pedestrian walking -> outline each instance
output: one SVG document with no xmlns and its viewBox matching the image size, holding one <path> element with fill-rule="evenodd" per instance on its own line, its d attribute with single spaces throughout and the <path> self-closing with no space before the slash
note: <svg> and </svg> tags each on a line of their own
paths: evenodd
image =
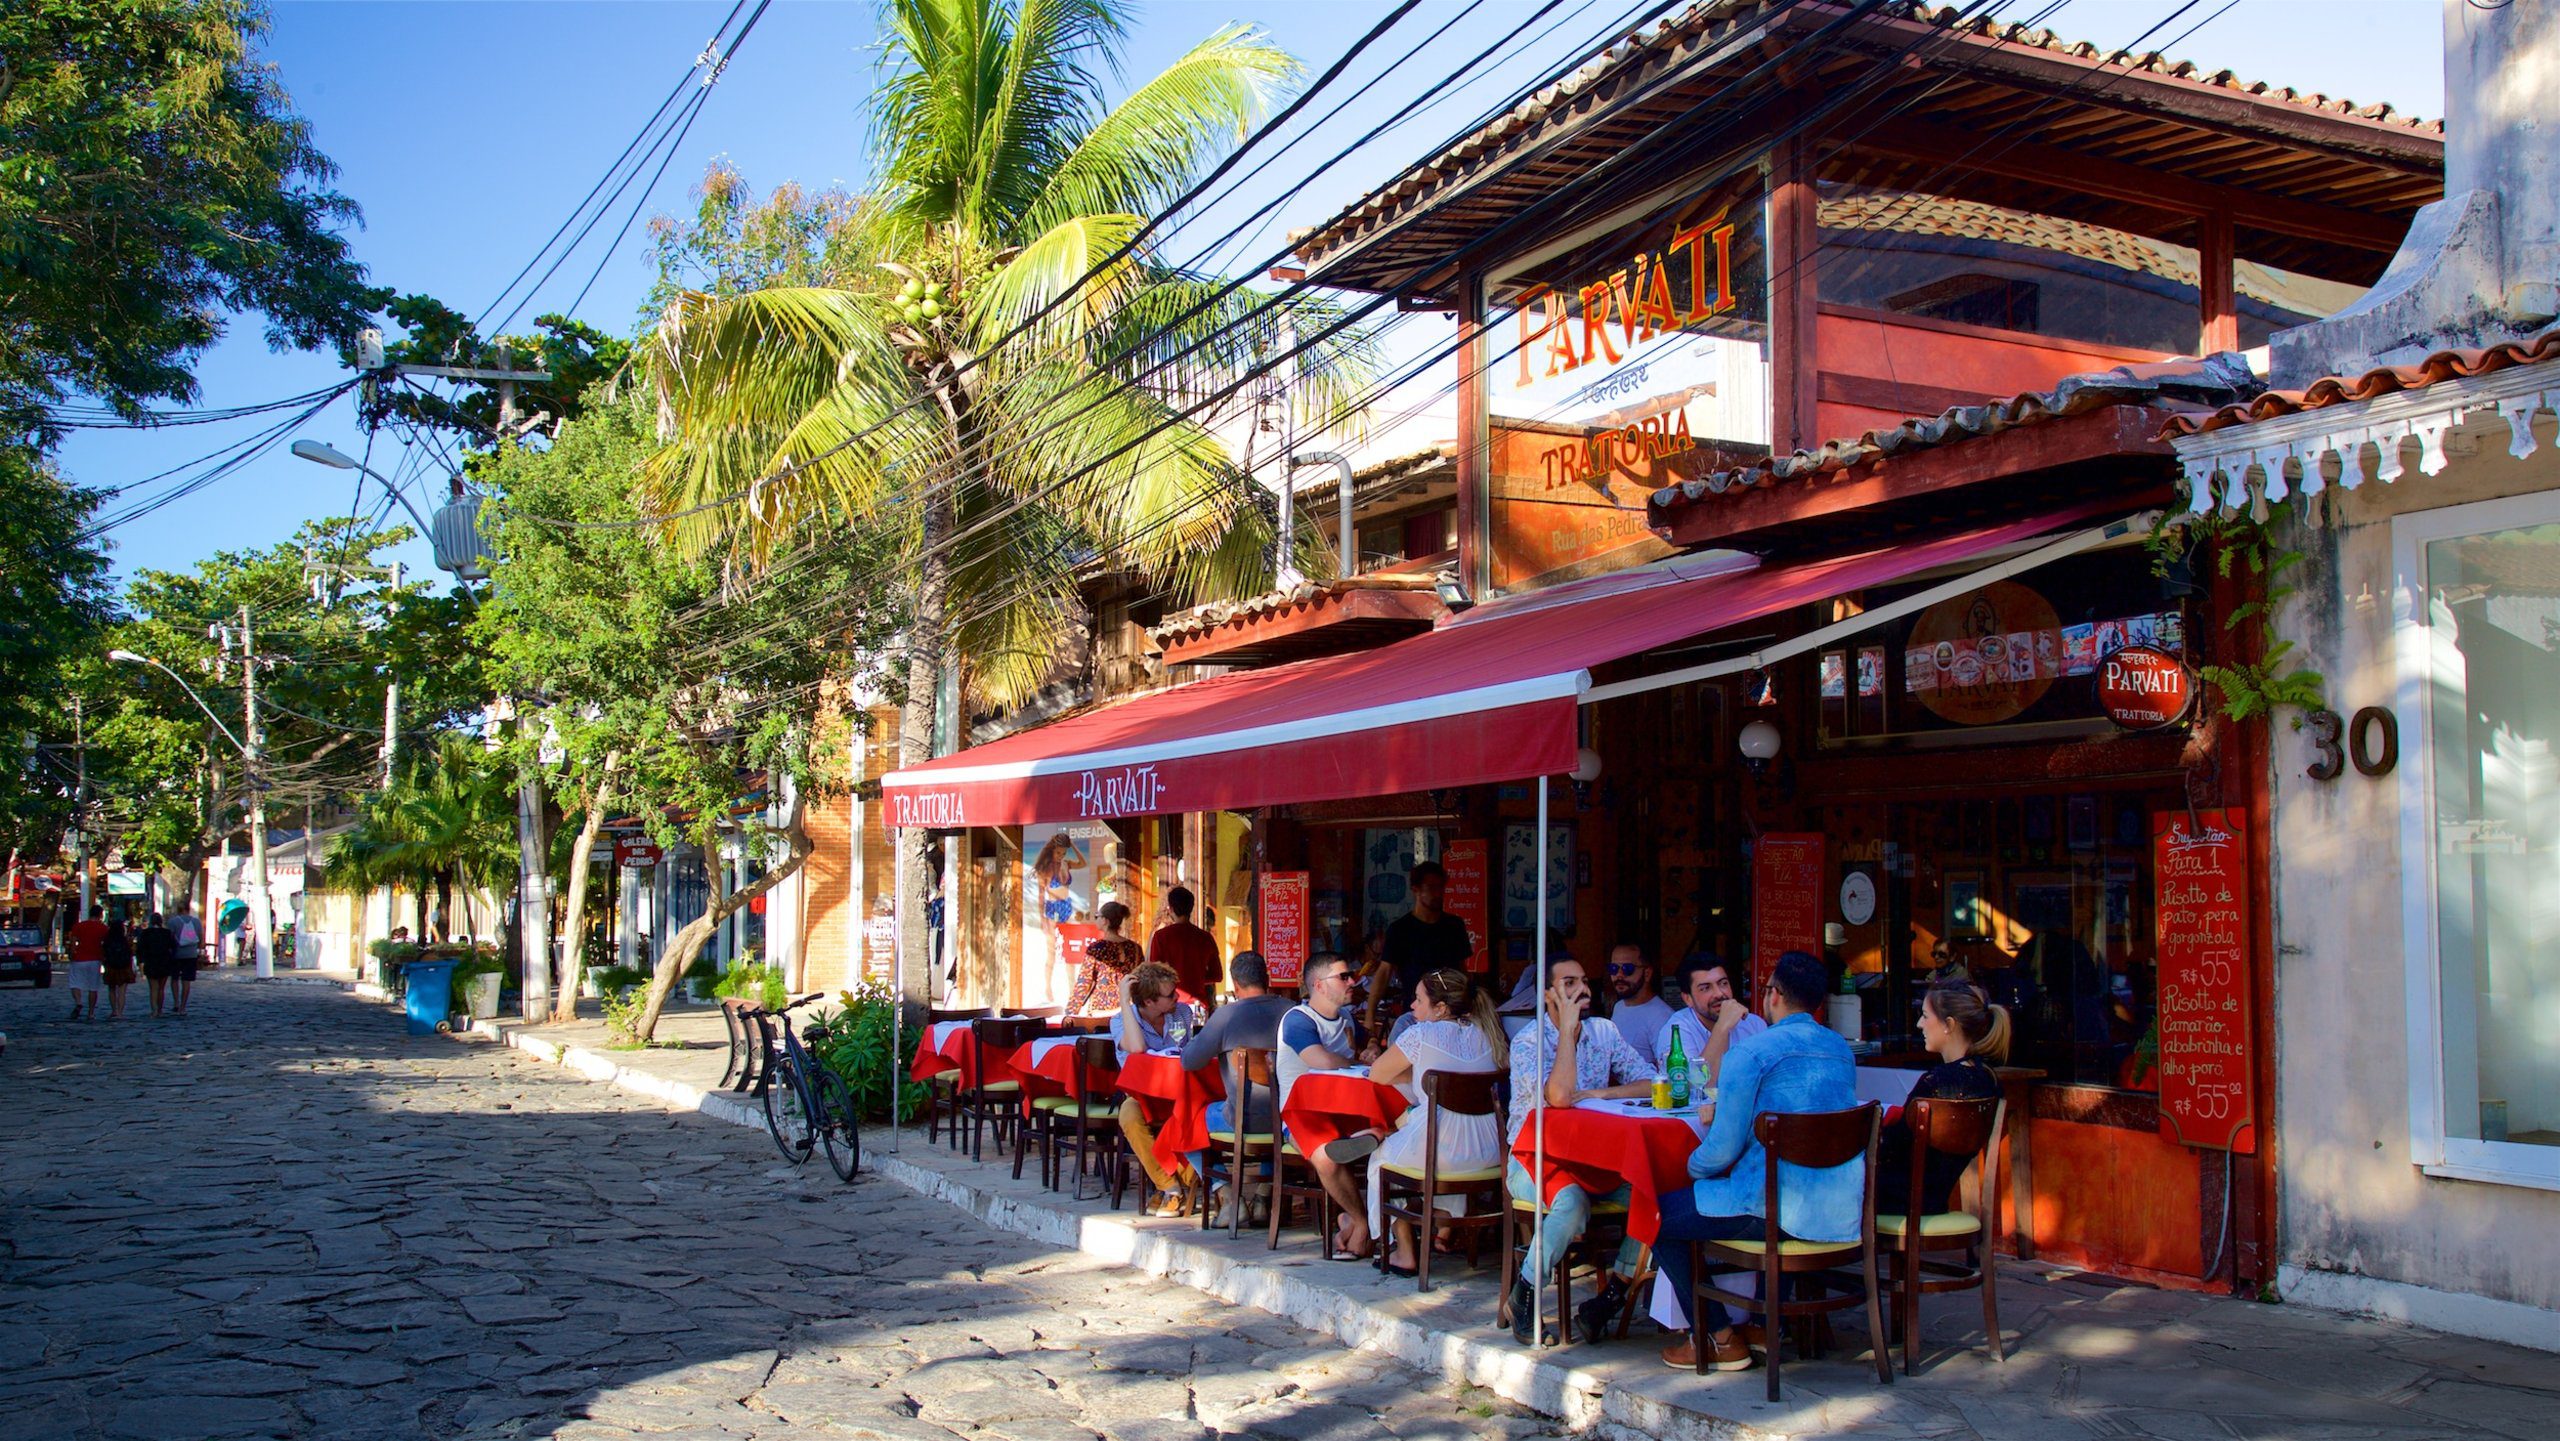
<svg viewBox="0 0 2560 1441">
<path fill-rule="evenodd" d="M 72 1019 L 94 1019 L 99 998 L 104 989 L 104 949 L 108 929 L 104 921 L 84 910 L 82 917 L 71 925 L 68 936 L 70 959 L 68 983 L 71 991 Z"/>
<path fill-rule="evenodd" d="M 103 950 L 103 977 L 108 993 L 111 1019 L 121 1019 L 127 991 L 135 979 L 133 942 L 127 932 L 122 912 L 112 914 L 107 924 Z"/>
<path fill-rule="evenodd" d="M 156 1019 L 164 1015 L 164 998 L 178 971 L 176 939 L 159 913 L 149 913 L 144 928 L 134 937 L 133 950 L 148 987 L 151 1016 Z"/>
<path fill-rule="evenodd" d="M 186 1016 L 193 982 L 204 955 L 204 936 L 201 924 L 190 911 L 188 899 L 182 896 L 169 922 L 174 944 L 175 973 L 172 978 L 172 1014 L 178 1017 Z"/>
</svg>

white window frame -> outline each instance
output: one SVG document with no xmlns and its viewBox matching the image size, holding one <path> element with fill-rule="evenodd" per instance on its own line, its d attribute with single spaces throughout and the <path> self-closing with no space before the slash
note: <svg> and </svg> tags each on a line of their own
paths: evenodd
<svg viewBox="0 0 2560 1441">
<path fill-rule="evenodd" d="M 2436 910 L 2435 759 L 2429 691 L 2430 633 L 2426 620 L 2425 548 L 2431 542 L 2536 525 L 2560 524 L 2560 490 L 2540 492 L 2402 515 L 2391 522 L 2394 575 L 2395 714 L 2402 740 L 2399 778 L 2411 1159 L 2429 1176 L 2560 1191 L 2560 1147 L 2448 1137 L 2443 1112 L 2442 970 Z"/>
</svg>

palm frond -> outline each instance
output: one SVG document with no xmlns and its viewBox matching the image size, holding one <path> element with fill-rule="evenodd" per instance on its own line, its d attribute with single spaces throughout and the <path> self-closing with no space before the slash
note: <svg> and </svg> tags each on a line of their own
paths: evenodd
<svg viewBox="0 0 2560 1441">
<path fill-rule="evenodd" d="M 1080 341 L 1093 326 L 1107 322 L 1133 298 L 1144 278 L 1134 258 L 1111 259 L 1146 222 L 1137 215 L 1112 213 L 1076 216 L 1049 227 L 979 285 L 969 318 L 981 348 L 989 348 L 1018 327 L 1036 322 L 1034 331 L 1006 343 L 1044 350 Z M 1043 317 L 1043 310 L 1072 295 L 1072 302 Z"/>
<path fill-rule="evenodd" d="M 1022 214 L 1035 234 L 1076 216 L 1112 212 L 1159 214 L 1190 186 L 1215 158 L 1246 137 L 1272 101 L 1303 73 L 1298 63 L 1251 24 L 1225 25 L 1114 106 L 1058 161 Z"/>
</svg>

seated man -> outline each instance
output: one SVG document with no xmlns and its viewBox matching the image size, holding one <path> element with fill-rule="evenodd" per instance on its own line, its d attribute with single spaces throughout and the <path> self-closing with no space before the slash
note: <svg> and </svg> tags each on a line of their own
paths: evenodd
<svg viewBox="0 0 2560 1441">
<path fill-rule="evenodd" d="M 1801 952 L 1787 952 L 1776 963 L 1765 1005 L 1769 1029 L 1732 1046 L 1725 1055 L 1715 1114 L 1688 1165 L 1693 1187 L 1664 1193 L 1655 1253 L 1659 1285 L 1669 1287 L 1683 1316 L 1689 1311 L 1692 1278 L 1688 1241 L 1768 1238 L 1763 1208 L 1767 1154 L 1754 1135 L 1754 1122 L 1762 1113 L 1807 1113 L 1846 1110 L 1856 1105 L 1853 1053 L 1847 1041 L 1821 1024 L 1814 1013 L 1824 1002 L 1828 977 L 1820 960 Z M 1856 1241 L 1861 1231 L 1865 1189 L 1863 1157 L 1819 1170 L 1782 1163 L 1779 1176 L 1783 1239 L 1823 1242 Z M 1751 1349 L 1732 1326 L 1717 1324 L 1706 1335 L 1713 1370 L 1741 1370 L 1753 1365 Z M 1660 1354 L 1667 1364 L 1685 1369 L 1696 1365 L 1697 1330 L 1725 1318 L 1699 1318 Z"/>
<path fill-rule="evenodd" d="M 1245 949 L 1226 963 L 1227 1000 L 1183 1046 L 1182 1063 L 1186 1070 L 1203 1071 L 1236 1049 L 1276 1049 L 1282 1018 L 1294 1007 L 1291 999 L 1270 994 L 1267 961 L 1257 952 Z M 1276 1097 L 1267 1089 L 1256 1094 L 1250 1115 L 1236 1117 L 1225 1099 L 1205 1107 L 1206 1127 L 1212 1134 L 1234 1131 L 1240 1124 L 1248 1134 L 1275 1130 Z M 1196 1175 L 1206 1175 L 1206 1152 L 1191 1152 L 1187 1157 Z M 1228 1097 L 1237 1095 L 1241 1079 L 1230 1070 L 1223 1077 Z"/>
<path fill-rule="evenodd" d="M 1516 1145 L 1537 1106 L 1570 1107 L 1586 1099 L 1648 1095 L 1656 1072 L 1606 1018 L 1586 1017 L 1592 990 L 1579 960 L 1549 952 L 1544 1013 L 1513 1039 L 1510 1060 L 1511 1112 L 1505 1149 Z M 1522 1345 L 1534 1344 L 1541 1283 L 1587 1228 L 1593 1199 L 1580 1185 L 1563 1185 L 1549 1201 L 1548 1213 L 1525 1252 L 1520 1276 L 1515 1281 L 1511 1329 Z M 1598 1314 L 1622 1304 L 1641 1260 L 1641 1245 L 1631 1237 L 1622 1244 L 1599 1297 L 1577 1310 L 1578 1315 Z M 1516 1157 L 1507 1164 L 1506 1184 L 1512 1199 L 1538 1200 L 1538 1179 Z M 1602 1200 L 1624 1203 L 1630 1192 L 1623 1185 Z"/>
<path fill-rule="evenodd" d="M 1311 1070 L 1340 1070 L 1365 1062 L 1371 1053 L 1352 1006 L 1353 976 L 1348 960 L 1336 953 L 1318 953 L 1306 963 L 1300 993 L 1307 998 L 1283 1017 L 1276 1053 L 1275 1076 L 1279 1107 L 1285 1111 L 1288 1095 L 1299 1076 Z M 1351 1178 L 1350 1167 L 1376 1147 L 1375 1137 L 1342 1137 L 1321 1148 L 1300 1147 L 1316 1176 L 1343 1213 L 1333 1243 L 1337 1250 L 1364 1259 L 1374 1251 L 1362 1188 Z"/>
<path fill-rule="evenodd" d="M 1657 1044 L 1674 1013 L 1659 995 L 1655 966 L 1642 947 L 1631 942 L 1614 946 L 1609 954 L 1607 970 L 1612 999 L 1608 1017 L 1638 1054 L 1654 1058 L 1658 1053 Z"/>
<path fill-rule="evenodd" d="M 1139 965 L 1121 984 L 1121 1006 L 1112 1028 L 1116 1051 L 1123 1064 L 1134 1055 L 1175 1052 L 1197 1022 L 1191 1007 L 1178 999 L 1176 974 L 1167 966 L 1152 961 Z M 1153 1217 L 1184 1214 L 1184 1196 L 1193 1178 L 1168 1175 L 1155 1157 L 1156 1134 L 1138 1097 L 1124 1097 L 1118 1113 L 1119 1123 L 1141 1168 L 1159 1194 L 1147 1213 Z"/>
<path fill-rule="evenodd" d="M 1709 1086 L 1717 1085 L 1723 1059 L 1732 1045 L 1764 1031 L 1768 1025 L 1736 997 L 1727 966 L 1713 954 L 1700 952 L 1686 956 L 1675 975 L 1685 1004 L 1662 1030 L 1653 1052 L 1658 1068 L 1666 1064 L 1672 1036 L 1679 1034 L 1685 1058 L 1696 1066 Z"/>
</svg>

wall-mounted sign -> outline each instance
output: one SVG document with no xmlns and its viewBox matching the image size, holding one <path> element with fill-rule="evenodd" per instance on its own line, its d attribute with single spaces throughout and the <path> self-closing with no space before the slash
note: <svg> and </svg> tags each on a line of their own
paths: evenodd
<svg viewBox="0 0 2560 1441">
<path fill-rule="evenodd" d="M 1259 888 L 1260 947 L 1273 985 L 1294 986 L 1300 982 L 1310 952 L 1309 935 L 1310 875 L 1305 872 L 1266 872 L 1261 878 Z"/>
<path fill-rule="evenodd" d="M 2183 719 L 2194 700 L 2194 677 L 2180 659 L 2153 645 L 2128 645 L 2102 657 L 2097 674 L 2097 696 L 2102 710 L 2119 725 L 2134 729 L 2157 729 Z"/>
<path fill-rule="evenodd" d="M 2160 812 L 2154 819 L 2158 1010 L 2156 1021 L 2161 1134 L 2169 1140 L 2190 1146 L 2255 1153 L 2254 1109 L 2251 1079 L 2250 991 L 2247 962 L 2249 919 L 2244 810 L 2225 808 Z"/>
<path fill-rule="evenodd" d="M 1862 926 L 1871 922 L 1875 914 L 1876 892 L 1874 874 L 1865 870 L 1851 870 L 1843 876 L 1839 891 L 1839 906 L 1842 920 L 1850 926 Z"/>
<path fill-rule="evenodd" d="M 1826 837 L 1820 832 L 1768 832 L 1759 837 L 1753 852 L 1752 896 L 1753 912 L 1753 1003 L 1766 994 L 1769 978 L 1779 957 L 1790 950 L 1821 956 L 1824 934 Z"/>
<path fill-rule="evenodd" d="M 2052 605 L 2038 592 L 2018 582 L 2001 581 L 1930 607 L 1915 621 L 1905 659 L 1918 659 L 1931 683 L 1912 690 L 1920 703 L 1945 720 L 1964 725 L 1985 725 L 2010 720 L 2039 701 L 2063 673 L 2060 626 Z"/>
<path fill-rule="evenodd" d="M 1489 930 L 1489 845 L 1483 838 L 1452 841 L 1445 848 L 1442 859 L 1445 874 L 1443 909 L 1466 923 L 1473 948 L 1465 968 L 1480 974 L 1490 969 L 1491 952 Z"/>
<path fill-rule="evenodd" d="M 617 840 L 613 847 L 613 860 L 616 867 L 630 867 L 647 868 L 656 866 L 661 858 L 661 850 L 656 844 L 645 841 L 631 841 Z"/>
</svg>

